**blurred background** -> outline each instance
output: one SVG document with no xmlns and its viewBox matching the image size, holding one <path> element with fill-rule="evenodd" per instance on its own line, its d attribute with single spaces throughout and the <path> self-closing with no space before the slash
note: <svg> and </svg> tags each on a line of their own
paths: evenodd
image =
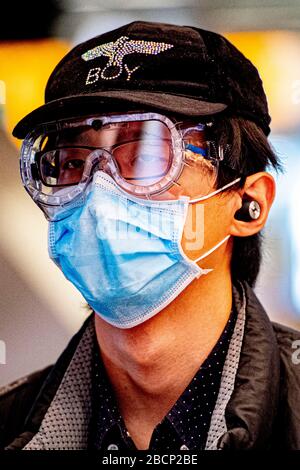
<svg viewBox="0 0 300 470">
<path fill-rule="evenodd" d="M 271 142 L 280 156 L 285 168 L 285 173 L 277 177 L 277 195 L 265 233 L 265 256 L 256 291 L 271 319 L 300 329 L 300 170 L 300 85 L 300 0 L 173 0 L 126 0 L 92 0 L 36 1 L 28 0 L 21 3 L 10 1 L 6 7 L 1 6 L 0 51 L 0 159 L 1 163 L 0 182 L 0 283 L 1 287 L 0 308 L 0 386 L 54 361 L 87 315 L 84 300 L 48 258 L 47 247 L 47 223 L 39 209 L 34 205 L 21 185 L 18 164 L 18 152 L 20 143 L 11 137 L 11 131 L 21 117 L 43 103 L 43 93 L 47 78 L 57 63 L 73 45 L 137 19 L 196 26 L 225 34 L 258 68 L 264 83 L 273 120 Z"/>
</svg>

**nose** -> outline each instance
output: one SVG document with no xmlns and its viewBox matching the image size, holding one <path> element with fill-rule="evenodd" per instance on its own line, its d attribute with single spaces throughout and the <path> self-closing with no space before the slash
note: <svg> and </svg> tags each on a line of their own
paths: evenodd
<svg viewBox="0 0 300 470">
<path fill-rule="evenodd" d="M 110 152 L 104 149 L 98 149 L 92 153 L 89 160 L 86 170 L 89 174 L 91 176 L 97 171 L 102 171 L 110 175 L 112 175 L 113 169 L 113 161 Z"/>
</svg>

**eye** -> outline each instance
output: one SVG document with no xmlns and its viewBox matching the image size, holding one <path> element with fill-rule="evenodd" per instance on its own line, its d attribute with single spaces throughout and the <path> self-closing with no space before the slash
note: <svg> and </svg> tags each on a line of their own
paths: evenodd
<svg viewBox="0 0 300 470">
<path fill-rule="evenodd" d="M 63 165 L 63 170 L 80 169 L 82 169 L 84 165 L 84 160 L 78 159 L 67 160 Z"/>
</svg>

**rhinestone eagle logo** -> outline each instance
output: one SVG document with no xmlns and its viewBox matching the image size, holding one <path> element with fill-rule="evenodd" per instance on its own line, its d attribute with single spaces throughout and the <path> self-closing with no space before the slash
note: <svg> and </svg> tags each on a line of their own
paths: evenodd
<svg viewBox="0 0 300 470">
<path fill-rule="evenodd" d="M 118 78 L 123 73 L 123 69 L 125 69 L 127 76 L 126 80 L 129 81 L 132 75 L 140 66 L 138 65 L 132 69 L 129 69 L 128 65 L 124 63 L 124 61 L 127 55 L 136 53 L 156 55 L 173 47 L 173 45 L 171 44 L 140 40 L 132 40 L 125 36 L 121 36 L 118 40 L 100 45 L 86 52 L 81 56 L 84 61 L 88 61 L 93 60 L 101 56 L 104 56 L 108 58 L 108 62 L 104 68 L 96 67 L 89 70 L 86 81 L 86 85 L 94 83 L 100 79 L 111 80 Z"/>
</svg>

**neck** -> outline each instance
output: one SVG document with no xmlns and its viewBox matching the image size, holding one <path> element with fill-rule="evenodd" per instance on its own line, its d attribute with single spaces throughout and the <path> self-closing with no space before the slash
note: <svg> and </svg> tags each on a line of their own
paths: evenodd
<svg viewBox="0 0 300 470">
<path fill-rule="evenodd" d="M 103 361 L 115 393 L 119 408 L 128 430 L 133 433 L 137 424 L 142 422 L 148 431 L 147 438 L 143 441 L 145 446 L 154 428 L 164 417 L 188 385 L 217 342 L 228 320 L 232 305 L 232 290 L 230 272 L 225 256 L 224 262 L 218 269 L 193 281 L 170 305 L 149 320 L 133 328 L 127 329 L 119 329 L 102 320 L 99 316 L 95 315 L 96 334 Z"/>
</svg>

